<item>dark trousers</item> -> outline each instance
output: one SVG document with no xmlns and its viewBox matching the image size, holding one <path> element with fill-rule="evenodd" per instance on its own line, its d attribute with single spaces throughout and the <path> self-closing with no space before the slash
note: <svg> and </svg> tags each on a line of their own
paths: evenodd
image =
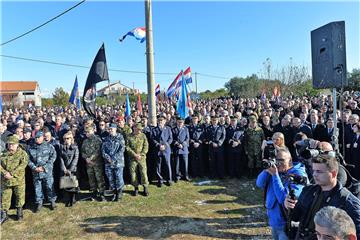
<svg viewBox="0 0 360 240">
<path fill-rule="evenodd" d="M 224 154 L 223 147 L 219 147 L 215 148 L 211 145 L 209 147 L 209 167 L 210 177 L 213 178 L 224 178 L 225 174 L 224 158 Z"/>
<path fill-rule="evenodd" d="M 198 148 L 190 147 L 189 160 L 189 171 L 191 176 L 194 177 L 201 177 L 205 175 L 205 168 L 203 160 L 203 147 L 200 145 Z"/>
<path fill-rule="evenodd" d="M 172 173 L 170 159 L 170 155 L 159 155 L 161 156 L 157 156 L 156 163 L 156 173 L 157 179 L 159 182 L 163 182 L 165 178 L 166 181 L 171 181 L 172 177 Z M 163 177 L 165 176 L 166 178 Z"/>
<path fill-rule="evenodd" d="M 178 180 L 182 179 L 180 178 L 187 179 L 189 178 L 188 173 L 188 154 L 177 154 L 173 157 L 175 157 L 175 178 Z"/>
</svg>

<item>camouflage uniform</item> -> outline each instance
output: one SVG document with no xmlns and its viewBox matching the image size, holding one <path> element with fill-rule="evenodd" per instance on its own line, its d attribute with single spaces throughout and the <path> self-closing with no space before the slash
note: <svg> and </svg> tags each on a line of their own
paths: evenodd
<svg viewBox="0 0 360 240">
<path fill-rule="evenodd" d="M 44 196 L 43 194 L 42 185 L 44 184 L 48 200 L 51 202 L 55 202 L 56 196 L 53 185 L 54 181 L 53 176 L 53 165 L 56 159 L 57 154 L 54 147 L 46 142 L 42 142 L 41 144 L 35 144 L 30 147 L 28 151 L 29 153 L 29 161 L 28 165 L 32 171 L 34 187 L 35 187 L 35 200 L 36 204 L 42 204 Z M 34 170 L 38 167 L 44 167 L 44 172 L 37 172 Z"/>
<path fill-rule="evenodd" d="M 121 133 L 116 133 L 116 136 L 109 135 L 105 140 L 101 148 L 102 155 L 105 163 L 105 172 L 112 190 L 122 191 L 124 184 L 123 176 L 124 160 L 125 142 L 123 137 Z"/>
<path fill-rule="evenodd" d="M 22 208 L 25 202 L 25 169 L 28 163 L 28 156 L 26 152 L 19 147 L 14 153 L 10 153 L 9 151 L 5 151 L 1 158 L 1 163 L 0 167 L 1 177 L 2 199 L 2 210 L 10 210 L 12 192 L 14 193 L 16 201 L 16 208 Z M 14 177 L 8 180 L 3 177 L 8 172 Z"/>
<path fill-rule="evenodd" d="M 85 139 L 82 145 L 81 150 L 82 157 L 85 159 L 90 158 L 91 163 L 86 165 L 87 167 L 87 173 L 89 178 L 90 190 L 95 193 L 97 190 L 101 195 L 105 189 L 105 183 L 103 173 L 103 161 L 101 155 L 101 147 L 102 143 L 101 138 L 94 134 L 93 135 Z"/>
<path fill-rule="evenodd" d="M 149 184 L 147 174 L 146 155 L 148 151 L 148 143 L 146 135 L 144 133 L 140 132 L 138 135 L 132 134 L 128 136 L 128 139 L 126 147 L 130 161 L 130 165 L 131 183 L 134 187 L 138 187 L 139 183 L 138 184 L 137 167 L 139 167 L 139 169 L 141 180 L 140 184 L 146 186 Z M 136 153 L 141 155 L 141 159 L 137 161 L 135 157 Z"/>
<path fill-rule="evenodd" d="M 254 127 L 256 128 L 252 128 L 248 127 L 245 131 L 244 138 L 245 138 L 244 143 L 244 149 L 248 159 L 248 167 L 249 169 L 260 168 L 261 166 L 261 154 L 262 156 L 261 146 L 262 142 L 265 138 L 263 130 L 258 126 Z"/>
</svg>

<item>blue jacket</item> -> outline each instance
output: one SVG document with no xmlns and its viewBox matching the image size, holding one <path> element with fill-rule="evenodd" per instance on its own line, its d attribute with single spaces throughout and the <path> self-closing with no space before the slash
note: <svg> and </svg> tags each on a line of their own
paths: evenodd
<svg viewBox="0 0 360 240">
<path fill-rule="evenodd" d="M 173 141 L 172 132 L 170 128 L 171 127 L 165 126 L 162 129 L 158 126 L 152 129 L 150 137 L 152 144 L 156 149 L 157 153 L 158 151 L 158 156 L 163 155 L 170 157 L 171 153 L 171 148 L 170 146 Z M 160 145 L 165 145 L 165 151 L 160 151 Z"/>
<path fill-rule="evenodd" d="M 28 165 L 32 171 L 33 175 L 35 179 L 39 179 L 48 178 L 53 176 L 53 166 L 57 156 L 57 154 L 54 147 L 44 141 L 42 144 L 34 144 L 28 149 L 29 159 Z M 35 170 L 38 167 L 43 167 L 45 171 L 37 173 Z"/>
<path fill-rule="evenodd" d="M 172 145 L 174 154 L 189 154 L 188 148 L 189 146 L 189 132 L 187 127 L 185 126 L 180 129 L 181 128 L 176 127 L 172 129 L 173 141 Z M 180 144 L 184 147 L 183 148 L 179 148 L 176 144 Z"/>
<path fill-rule="evenodd" d="M 265 206 L 267 210 L 267 214 L 269 219 L 269 225 L 272 227 L 283 227 L 286 225 L 286 221 L 282 215 L 280 207 L 284 207 L 283 203 L 285 199 L 289 192 L 288 189 L 289 180 L 288 176 L 293 175 L 307 177 L 305 170 L 305 166 L 301 163 L 294 163 L 293 167 L 286 172 L 288 173 L 282 173 L 272 176 L 264 170 L 258 176 L 256 181 L 256 185 L 261 189 L 265 189 L 266 183 L 268 183 Z M 291 187 L 295 192 L 295 196 L 298 198 L 304 186 L 299 184 L 295 184 L 291 183 Z"/>
<path fill-rule="evenodd" d="M 102 155 L 104 159 L 105 165 L 109 165 L 112 167 L 124 167 L 125 164 L 124 161 L 125 141 L 121 133 L 116 134 L 118 135 L 113 136 L 109 135 L 105 140 L 102 145 L 101 149 Z"/>
</svg>

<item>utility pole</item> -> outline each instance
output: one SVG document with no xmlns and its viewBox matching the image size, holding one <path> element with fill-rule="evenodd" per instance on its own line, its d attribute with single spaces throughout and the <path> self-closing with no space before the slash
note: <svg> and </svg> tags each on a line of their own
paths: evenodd
<svg viewBox="0 0 360 240">
<path fill-rule="evenodd" d="M 153 46 L 152 23 L 152 19 L 151 0 L 145 0 L 145 11 L 146 33 L 146 48 L 147 70 L 147 81 L 148 97 L 147 95 L 149 110 L 148 108 L 149 113 L 148 120 L 151 126 L 156 126 L 157 122 L 156 115 L 156 110 L 155 91 L 154 68 L 154 59 Z"/>
<path fill-rule="evenodd" d="M 198 93 L 197 82 L 197 72 L 195 72 L 195 85 L 196 95 Z"/>
</svg>

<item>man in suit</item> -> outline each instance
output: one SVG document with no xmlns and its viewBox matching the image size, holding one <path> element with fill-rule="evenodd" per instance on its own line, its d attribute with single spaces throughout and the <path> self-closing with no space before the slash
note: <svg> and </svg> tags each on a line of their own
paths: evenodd
<svg viewBox="0 0 360 240">
<path fill-rule="evenodd" d="M 203 176 L 205 175 L 205 168 L 203 162 L 203 148 L 204 134 L 204 130 L 203 126 L 199 124 L 199 116 L 197 115 L 193 115 L 192 120 L 192 122 L 188 128 L 189 129 L 190 143 L 190 148 L 189 159 L 190 161 L 189 166 L 189 170 L 192 177 Z"/>
<path fill-rule="evenodd" d="M 209 145 L 209 165 L 210 177 L 214 178 L 218 177 L 220 178 L 224 178 L 225 174 L 224 157 L 224 151 L 223 144 L 225 140 L 226 134 L 225 128 L 222 126 L 217 123 L 219 123 L 219 119 L 216 115 L 211 118 L 211 124 L 207 129 L 207 141 Z"/>
<path fill-rule="evenodd" d="M 360 154 L 360 122 L 354 124 L 352 128 L 354 133 L 354 135 L 350 148 L 350 164 L 354 165 L 355 167 L 349 169 L 351 173 L 352 176 L 358 180 L 360 180 L 360 162 L 359 158 Z"/>
<path fill-rule="evenodd" d="M 168 185 L 172 185 L 172 178 L 171 161 L 170 163 L 171 157 L 171 144 L 173 140 L 171 129 L 167 126 L 165 126 L 166 120 L 164 116 L 160 115 L 158 118 L 158 126 L 154 127 L 151 131 L 151 138 L 152 146 L 155 147 L 156 155 L 155 153 L 156 170 L 156 174 L 158 181 L 158 187 L 162 187 L 164 180 L 166 180 Z M 162 169 L 162 165 L 164 165 L 165 175 Z"/>
<path fill-rule="evenodd" d="M 189 150 L 188 152 L 189 142 L 189 138 L 190 140 L 188 128 L 184 125 L 184 119 L 183 119 L 179 117 L 177 119 L 177 126 L 172 129 L 173 140 L 172 145 L 175 167 L 175 174 L 174 178 L 175 182 L 176 182 L 182 178 L 184 180 L 189 181 L 188 168 L 188 158 Z"/>
</svg>

